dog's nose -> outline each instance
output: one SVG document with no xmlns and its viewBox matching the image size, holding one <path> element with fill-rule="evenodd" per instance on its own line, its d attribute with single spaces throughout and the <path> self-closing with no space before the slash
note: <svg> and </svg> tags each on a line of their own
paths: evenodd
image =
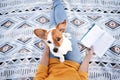
<svg viewBox="0 0 120 80">
<path fill-rule="evenodd" d="M 54 48 L 53 51 L 57 53 L 58 52 L 58 48 Z"/>
</svg>

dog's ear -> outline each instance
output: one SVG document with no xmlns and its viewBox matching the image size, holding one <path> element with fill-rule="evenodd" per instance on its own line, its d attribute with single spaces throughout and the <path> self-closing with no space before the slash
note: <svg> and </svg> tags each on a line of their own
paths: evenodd
<svg viewBox="0 0 120 80">
<path fill-rule="evenodd" d="M 62 32 L 65 32 L 66 28 L 66 20 L 62 21 L 64 22 L 58 24 L 56 27 L 56 29 L 57 29 Z"/>
<path fill-rule="evenodd" d="M 44 40 L 48 39 L 47 38 L 47 31 L 43 29 L 35 29 L 34 32 L 35 35 L 40 38 Z"/>
</svg>

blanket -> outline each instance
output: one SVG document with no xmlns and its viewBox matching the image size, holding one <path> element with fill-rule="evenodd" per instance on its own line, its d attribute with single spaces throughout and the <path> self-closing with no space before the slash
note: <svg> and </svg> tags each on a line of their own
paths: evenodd
<svg viewBox="0 0 120 80">
<path fill-rule="evenodd" d="M 33 32 L 34 29 L 39 28 L 49 29 L 50 27 L 50 15 L 53 8 L 52 1 L 53 0 L 0 0 L 0 80 L 33 80 L 36 70 L 42 56 L 44 49 L 45 46 L 42 41 L 35 36 Z M 120 27 L 120 1 L 118 0 L 65 0 L 61 0 L 64 7 L 64 9 L 68 18 L 69 26 L 69 30 L 70 28 L 71 32 L 76 38 L 79 41 L 92 24 L 94 24 L 94 23 L 98 25 L 110 34 L 115 38 L 115 42 L 110 47 L 102 58 L 100 58 L 95 55 L 93 57 L 90 62 L 89 67 L 89 80 L 120 80 Z M 80 49 L 81 54 L 84 58 L 85 52 L 85 47 L 79 43 L 78 42 L 78 46 Z"/>
</svg>

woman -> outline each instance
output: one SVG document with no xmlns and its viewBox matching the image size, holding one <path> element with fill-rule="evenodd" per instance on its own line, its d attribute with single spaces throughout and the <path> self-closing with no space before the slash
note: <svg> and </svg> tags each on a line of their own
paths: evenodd
<svg viewBox="0 0 120 80">
<path fill-rule="evenodd" d="M 43 54 L 42 58 L 37 70 L 34 80 L 88 80 L 88 69 L 89 63 L 94 51 L 93 48 L 89 49 L 86 49 L 86 55 L 83 60 L 82 62 L 81 57 L 81 55 L 78 47 L 77 42 L 73 36 L 72 34 L 72 40 L 71 38 L 72 45 L 72 49 L 73 47 L 72 51 L 68 52 L 65 56 L 65 60 L 62 64 L 59 60 L 59 59 L 51 54 L 48 46 L 46 44 L 45 50 Z M 53 3 L 53 9 L 52 16 L 51 21 L 50 19 L 52 25 L 56 25 L 60 23 L 67 18 L 65 13 L 64 10 L 63 6 L 61 4 L 60 0 L 54 0 Z M 67 28 L 67 32 L 70 32 L 69 28 Z"/>
</svg>

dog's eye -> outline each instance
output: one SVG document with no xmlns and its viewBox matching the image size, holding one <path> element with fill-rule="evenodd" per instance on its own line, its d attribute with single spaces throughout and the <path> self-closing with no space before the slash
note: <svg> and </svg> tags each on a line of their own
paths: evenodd
<svg viewBox="0 0 120 80">
<path fill-rule="evenodd" d="M 46 41 L 50 44 L 52 42 L 50 41 Z"/>
<path fill-rule="evenodd" d="M 62 39 L 58 37 L 57 40 L 58 41 L 60 41 Z"/>
</svg>

